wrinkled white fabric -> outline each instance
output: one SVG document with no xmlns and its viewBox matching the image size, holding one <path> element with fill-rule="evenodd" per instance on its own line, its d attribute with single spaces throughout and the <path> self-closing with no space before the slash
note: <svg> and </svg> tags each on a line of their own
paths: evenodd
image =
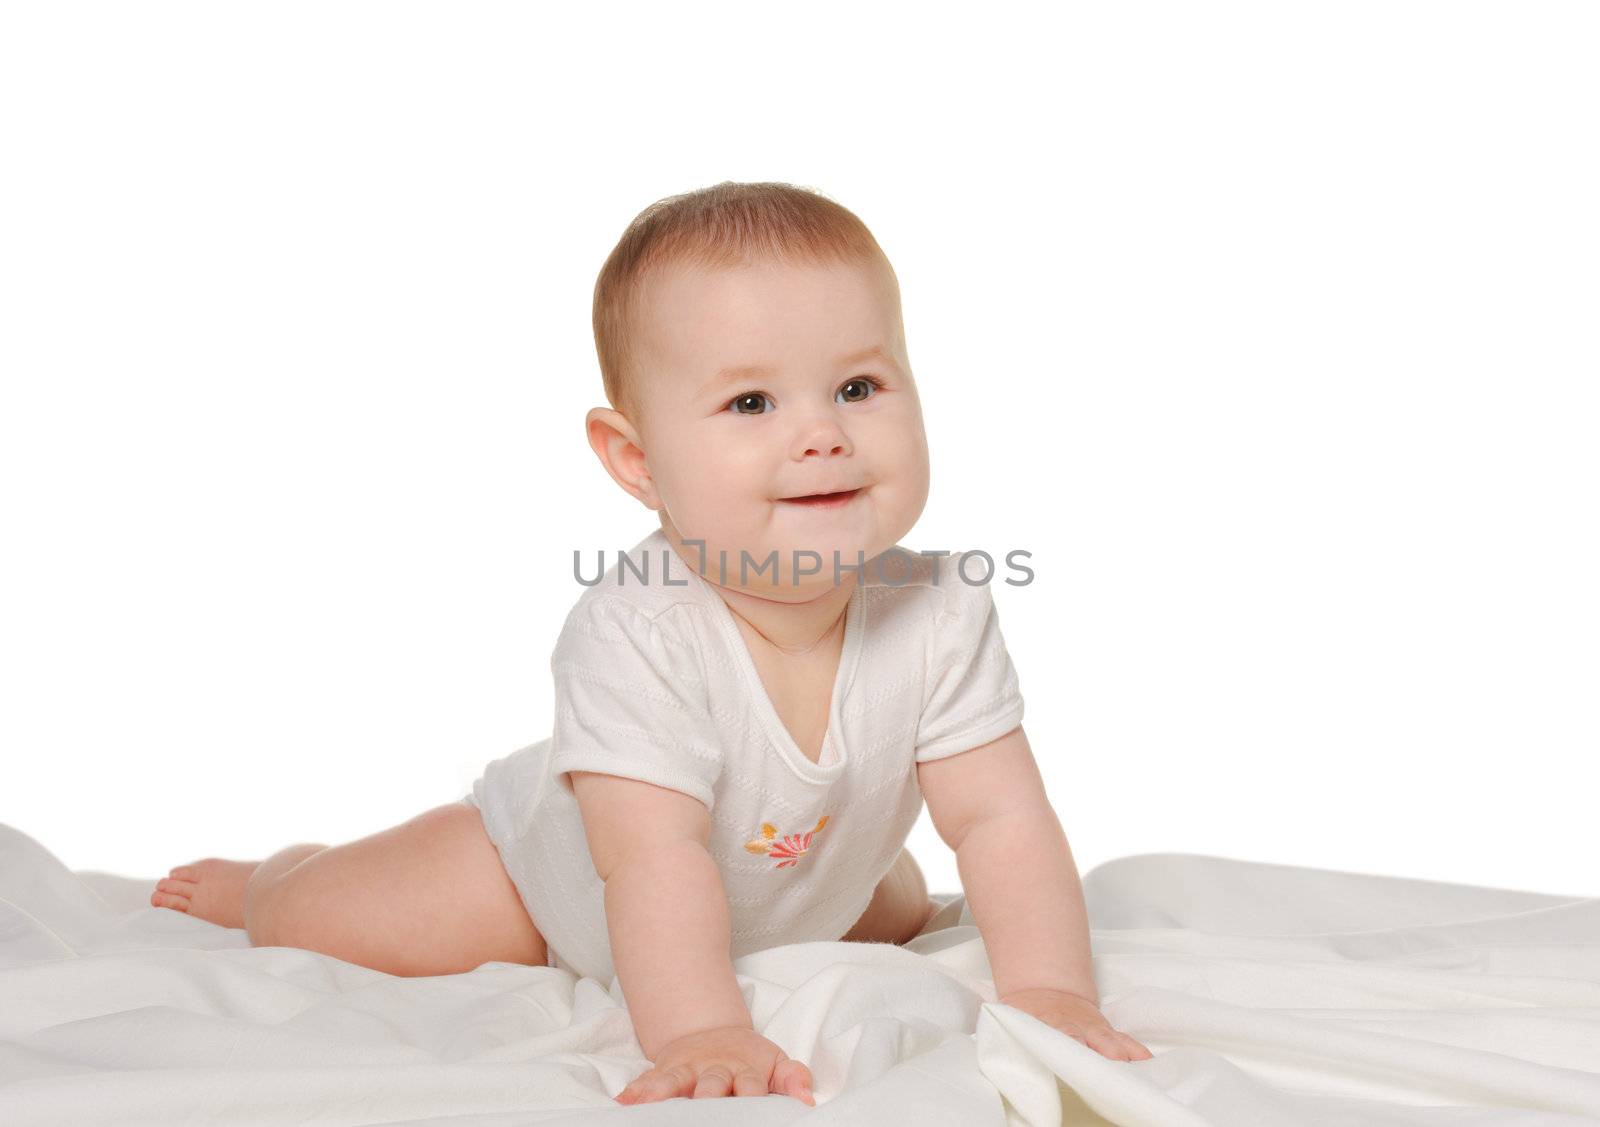
<svg viewBox="0 0 1600 1127">
<path fill-rule="evenodd" d="M 606 1111 L 643 1125 L 818 1122 L 973 1127 L 1109 1123 L 1134 1127 L 1265 1124 L 1298 1127 L 1577 1127 L 1600 1117 L 1600 901 L 1184 855 L 1140 855 L 1102 864 L 1084 876 L 1102 1008 L 1114 1025 L 1152 1049 L 1151 1061 L 1114 1062 L 995 998 L 983 943 L 958 895 L 907 945 L 804 942 L 747 954 L 733 964 L 757 1029 L 813 1071 L 817 1109 L 785 1096 L 672 1100 L 623 1108 L 611 1098 L 645 1067 L 620 988 L 551 968 L 489 962 L 466 974 L 402 979 L 297 948 L 250 948 L 245 934 L 147 904 L 155 881 L 70 870 L 32 837 L 0 824 L 0 1124 L 22 1127 L 185 1124 L 452 1127 L 587 1123 Z"/>
</svg>

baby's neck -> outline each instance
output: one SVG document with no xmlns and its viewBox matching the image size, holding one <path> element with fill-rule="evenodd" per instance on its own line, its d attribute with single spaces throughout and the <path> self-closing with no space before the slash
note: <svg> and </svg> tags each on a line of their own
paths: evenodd
<svg viewBox="0 0 1600 1127">
<path fill-rule="evenodd" d="M 699 575 L 728 607 L 737 622 L 766 641 L 774 651 L 797 658 L 826 648 L 827 640 L 842 628 L 848 606 L 860 577 L 855 571 L 845 570 L 836 584 L 829 580 L 802 587 L 775 585 L 747 587 L 718 583 L 718 569 L 708 565 L 705 571 L 698 570 L 699 552 L 682 545 L 672 533 L 664 528 L 667 540 L 687 570 Z"/>
<path fill-rule="evenodd" d="M 808 602 L 785 602 L 750 594 L 740 589 L 720 587 L 711 582 L 715 594 L 722 598 L 736 618 L 766 641 L 775 650 L 790 657 L 803 657 L 826 648 L 828 642 L 842 630 L 849 601 L 854 589 L 854 579 L 846 584 L 830 585 Z"/>
</svg>

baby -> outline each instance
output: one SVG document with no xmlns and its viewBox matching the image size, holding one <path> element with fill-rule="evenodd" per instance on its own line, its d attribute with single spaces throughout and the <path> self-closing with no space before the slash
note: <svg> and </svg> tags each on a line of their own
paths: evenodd
<svg viewBox="0 0 1600 1127">
<path fill-rule="evenodd" d="M 593 327 L 609 407 L 588 412 L 587 438 L 611 478 L 658 516 L 660 525 L 587 586 L 568 615 L 551 659 L 556 708 L 550 737 L 489 764 L 468 797 L 351 844 L 291 846 L 258 863 L 208 859 L 170 870 L 151 902 L 247 931 L 253 944 L 303 947 L 401 976 L 464 973 L 488 961 L 550 965 L 619 985 L 649 1068 L 618 1093 L 619 1102 L 780 1092 L 813 1104 L 811 1071 L 755 1032 L 731 960 L 792 942 L 850 940 L 903 943 L 920 933 L 937 907 L 904 844 L 925 800 L 936 830 L 954 852 L 998 996 L 1117 1061 L 1152 1055 L 1100 1014 L 1079 875 L 1020 726 L 1024 707 L 988 586 L 952 552 L 912 552 L 897 543 L 921 515 L 930 487 L 926 436 L 905 342 L 897 278 L 871 233 L 853 213 L 816 192 L 780 183 L 726 183 L 653 203 L 627 229 L 596 280 Z"/>
</svg>

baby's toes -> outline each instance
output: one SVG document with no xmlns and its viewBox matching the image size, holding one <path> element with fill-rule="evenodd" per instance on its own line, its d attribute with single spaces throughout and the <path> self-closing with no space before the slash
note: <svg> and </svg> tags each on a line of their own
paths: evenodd
<svg viewBox="0 0 1600 1127">
<path fill-rule="evenodd" d="M 151 905 L 155 907 L 166 907 L 187 912 L 190 907 L 191 898 L 196 887 L 195 882 L 171 878 L 163 878 L 157 882 L 156 888 L 151 897 Z"/>
<path fill-rule="evenodd" d="M 194 865 L 183 865 L 172 868 L 169 872 L 169 876 L 175 878 L 180 878 L 192 882 L 198 880 L 200 875 L 198 868 Z"/>
</svg>

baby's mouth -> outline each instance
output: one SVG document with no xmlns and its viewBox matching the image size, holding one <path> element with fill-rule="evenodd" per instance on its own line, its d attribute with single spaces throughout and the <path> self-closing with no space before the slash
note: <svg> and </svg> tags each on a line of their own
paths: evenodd
<svg viewBox="0 0 1600 1127">
<path fill-rule="evenodd" d="M 859 488 L 852 490 L 830 493 L 808 495 L 778 499 L 783 503 L 809 508 L 821 509 L 842 507 L 854 499 L 863 489 Z"/>
</svg>

